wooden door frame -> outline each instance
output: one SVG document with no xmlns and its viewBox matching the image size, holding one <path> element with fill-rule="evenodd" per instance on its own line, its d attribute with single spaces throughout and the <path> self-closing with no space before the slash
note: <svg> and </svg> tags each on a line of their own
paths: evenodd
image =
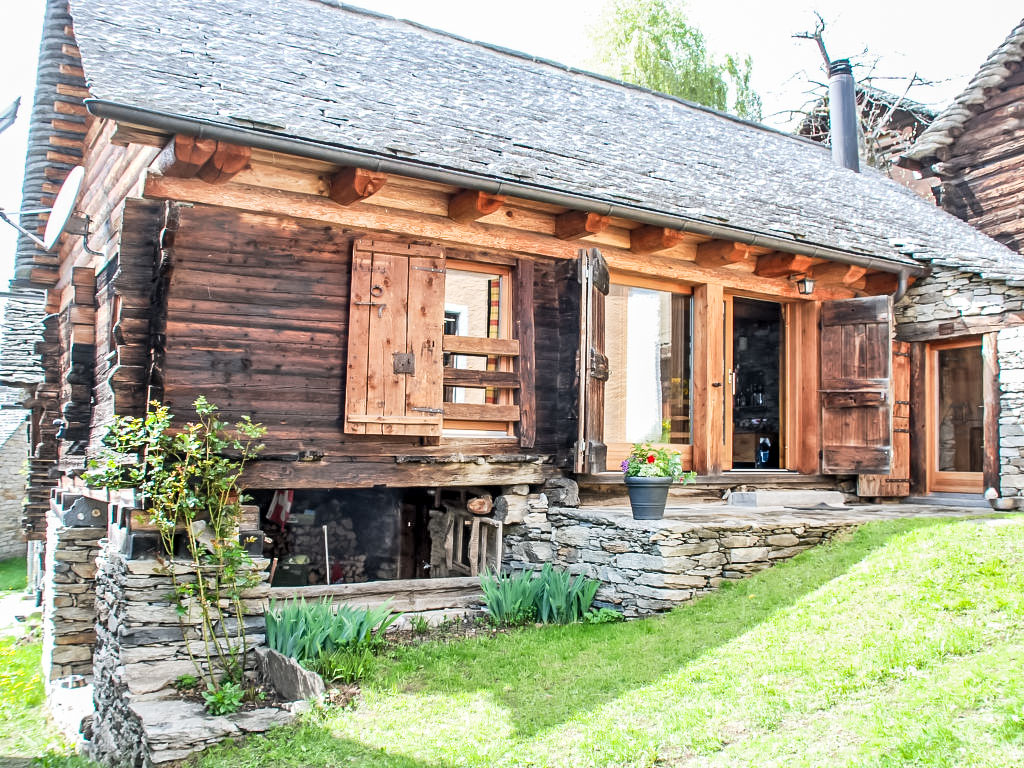
<svg viewBox="0 0 1024 768">
<path fill-rule="evenodd" d="M 982 493 L 984 489 L 984 472 L 959 472 L 941 471 L 937 469 L 938 447 L 938 408 L 939 404 L 938 359 L 939 353 L 944 350 L 976 347 L 982 362 L 982 370 L 984 374 L 983 340 L 981 336 L 972 336 L 943 341 L 928 342 L 926 350 L 925 381 L 925 407 L 926 411 L 925 424 L 925 471 L 927 492 Z M 986 411 L 983 415 L 983 425 L 987 424 L 989 415 Z M 984 394 L 984 381 L 982 384 Z"/>
</svg>

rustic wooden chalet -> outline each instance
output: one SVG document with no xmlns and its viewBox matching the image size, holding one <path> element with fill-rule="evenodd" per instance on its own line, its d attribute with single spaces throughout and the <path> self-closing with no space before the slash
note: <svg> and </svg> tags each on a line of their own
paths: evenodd
<svg viewBox="0 0 1024 768">
<path fill-rule="evenodd" d="M 931 412 L 924 399 L 910 408 L 903 347 L 892 358 L 893 299 L 925 298 L 931 264 L 958 265 L 982 285 L 991 266 L 1020 273 L 1024 260 L 880 174 L 837 168 L 821 145 L 642 89 L 401 21 L 314 0 L 182 4 L 165 0 L 50 0 L 26 180 L 26 201 L 49 200 L 72 165 L 87 169 L 78 209 L 90 217 L 89 236 L 64 235 L 58 254 L 21 242 L 14 286 L 27 292 L 22 314 L 31 319 L 30 289 L 45 289 L 37 374 L 23 344 L 4 354 L 5 376 L 31 389 L 33 450 L 26 529 L 39 539 L 52 491 L 86 493 L 76 476 L 114 414 L 139 414 L 156 398 L 187 419 L 193 399 L 203 394 L 230 416 L 248 414 L 268 427 L 267 450 L 247 475 L 266 529 L 272 505 L 291 502 L 292 523 L 332 521 L 331 546 L 343 569 L 315 568 L 320 548 L 298 524 L 276 529 L 280 559 L 307 549 L 314 560 L 296 582 L 408 578 L 441 574 L 437 541 L 459 548 L 429 512 L 476 496 L 573 477 L 588 493 L 621 494 L 620 461 L 633 441 L 648 440 L 676 447 L 699 476 L 697 492 L 717 497 L 726 486 L 772 482 L 824 488 L 860 474 L 865 497 L 910 494 L 911 423 Z M 966 474 L 985 461 L 990 483 L 1000 483 L 997 371 L 987 368 L 983 414 L 967 412 Z M 980 470 L 966 485 L 980 491 Z"/>
<path fill-rule="evenodd" d="M 1024 248 L 1024 218 L 1020 213 L 1024 159 L 1024 24 L 1023 20 L 984 63 L 964 91 L 946 108 L 903 156 L 901 165 L 938 179 L 937 198 L 942 207 L 1018 253 Z"/>
</svg>

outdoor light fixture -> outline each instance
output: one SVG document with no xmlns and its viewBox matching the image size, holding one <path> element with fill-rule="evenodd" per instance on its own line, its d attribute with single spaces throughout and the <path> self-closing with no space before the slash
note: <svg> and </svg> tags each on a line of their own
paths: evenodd
<svg viewBox="0 0 1024 768">
<path fill-rule="evenodd" d="M 800 295 L 811 295 L 813 292 L 815 283 L 814 279 L 806 275 L 793 276 L 799 293 Z"/>
</svg>

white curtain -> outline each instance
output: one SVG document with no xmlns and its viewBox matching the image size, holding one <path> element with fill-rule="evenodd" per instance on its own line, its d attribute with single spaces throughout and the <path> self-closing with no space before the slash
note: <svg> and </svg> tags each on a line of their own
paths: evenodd
<svg viewBox="0 0 1024 768">
<path fill-rule="evenodd" d="M 626 437 L 627 442 L 659 441 L 662 433 L 661 390 L 661 371 L 662 297 L 658 291 L 630 288 L 627 302 L 626 395 Z"/>
</svg>

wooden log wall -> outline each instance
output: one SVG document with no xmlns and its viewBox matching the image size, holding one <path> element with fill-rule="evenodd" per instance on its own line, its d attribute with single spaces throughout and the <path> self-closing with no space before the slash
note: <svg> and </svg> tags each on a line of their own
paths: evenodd
<svg viewBox="0 0 1024 768">
<path fill-rule="evenodd" d="M 988 95 L 982 108 L 966 124 L 962 133 L 951 146 L 940 152 L 941 162 L 933 167 L 943 180 L 940 189 L 940 200 L 944 208 L 1015 251 L 1024 253 L 1024 219 L 1019 214 L 1024 201 L 1024 79 L 1024 71 L 1016 61 L 1005 65 L 1017 70 L 999 89 Z"/>
<path fill-rule="evenodd" d="M 191 418 L 194 399 L 204 394 L 229 420 L 248 414 L 268 428 L 265 456 L 269 459 L 319 459 L 323 485 L 338 485 L 336 461 L 377 463 L 378 480 L 421 482 L 437 467 L 417 464 L 416 459 L 462 453 L 516 457 L 531 463 L 564 447 L 566 415 L 558 387 L 566 351 L 560 333 L 559 277 L 553 259 L 533 259 L 532 298 L 536 359 L 536 434 L 533 447 L 520 447 L 519 438 L 461 440 L 447 437 L 428 446 L 417 436 L 344 434 L 343 421 L 352 241 L 365 233 L 312 221 L 203 205 L 177 206 L 177 231 L 167 252 L 165 337 L 153 372 L 154 392 L 182 418 Z M 448 259 L 516 264 L 506 253 L 445 247 Z M 350 465 L 346 484 L 373 484 L 373 471 Z M 277 466 L 254 470 L 266 484 L 292 474 Z M 514 461 L 508 461 L 499 474 L 514 482 Z M 445 469 L 446 479 L 452 482 L 451 468 Z M 127 267 L 123 245 L 121 268 Z M 317 475 L 309 465 L 305 474 Z"/>
</svg>

